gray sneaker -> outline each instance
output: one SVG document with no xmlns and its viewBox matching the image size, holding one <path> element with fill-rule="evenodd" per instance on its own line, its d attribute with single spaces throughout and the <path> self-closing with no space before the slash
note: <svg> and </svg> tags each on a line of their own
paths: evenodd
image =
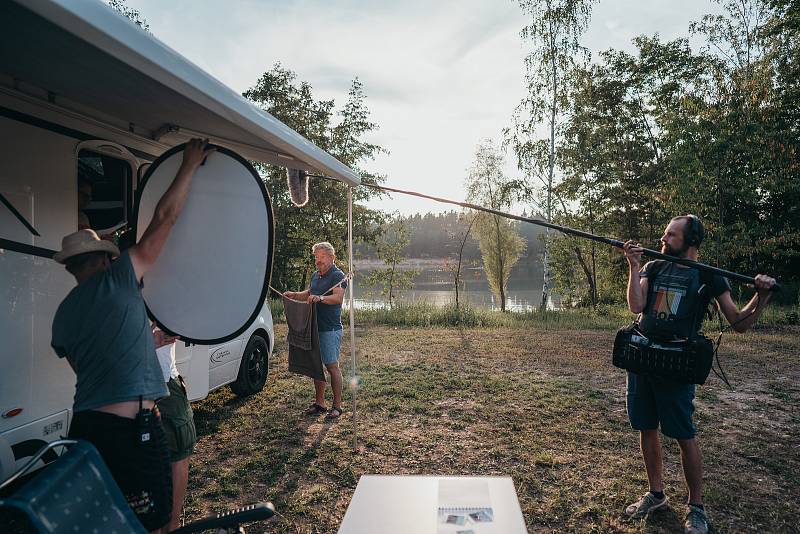
<svg viewBox="0 0 800 534">
<path fill-rule="evenodd" d="M 706 514 L 704 510 L 693 505 L 689 505 L 689 510 L 686 516 L 684 527 L 685 534 L 707 534 L 709 530 L 708 522 Z"/>
<path fill-rule="evenodd" d="M 625 514 L 632 519 L 641 519 L 651 512 L 665 505 L 668 499 L 666 495 L 661 499 L 656 498 L 651 492 L 647 492 L 640 500 L 626 507 Z"/>
</svg>

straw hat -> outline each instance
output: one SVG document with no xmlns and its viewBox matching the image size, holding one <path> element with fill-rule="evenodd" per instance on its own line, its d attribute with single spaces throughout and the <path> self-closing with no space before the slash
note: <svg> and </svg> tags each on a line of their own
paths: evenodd
<svg viewBox="0 0 800 534">
<path fill-rule="evenodd" d="M 118 247 L 109 241 L 100 239 L 96 232 L 90 229 L 83 229 L 66 236 L 62 239 L 62 250 L 56 253 L 53 258 L 57 263 L 65 264 L 68 259 L 76 255 L 94 252 L 104 252 L 112 255 L 112 259 L 118 257 L 120 254 Z"/>
</svg>

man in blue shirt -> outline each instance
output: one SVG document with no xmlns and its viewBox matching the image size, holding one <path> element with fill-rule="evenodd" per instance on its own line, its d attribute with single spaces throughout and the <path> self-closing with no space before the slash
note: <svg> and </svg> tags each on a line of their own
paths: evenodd
<svg viewBox="0 0 800 534">
<path fill-rule="evenodd" d="M 333 393 L 333 403 L 331 409 L 327 411 L 327 419 L 336 419 L 342 415 L 342 375 L 338 364 L 342 335 L 341 311 L 346 284 L 345 275 L 335 264 L 335 248 L 328 242 L 319 242 L 312 247 L 317 269 L 312 275 L 310 289 L 299 292 L 286 292 L 285 297 L 295 300 L 306 301 L 311 305 L 317 304 L 316 313 L 319 335 L 321 359 L 330 376 Z M 314 402 L 306 410 L 306 415 L 315 415 L 326 411 L 325 402 L 326 381 L 314 380 L 316 397 Z"/>
<path fill-rule="evenodd" d="M 66 358 L 76 375 L 77 380 L 69 438 L 88 440 L 96 447 L 135 514 L 149 532 L 159 532 L 170 520 L 172 505 L 171 471 L 166 437 L 155 404 L 156 400 L 169 394 L 156 356 L 152 333 L 141 291 L 143 276 L 155 263 L 187 199 L 195 172 L 211 151 L 204 140 L 192 139 L 184 149 L 183 160 L 174 180 L 157 204 L 153 218 L 138 243 L 121 253 L 112 243 L 100 239 L 92 229 L 83 229 L 62 238 L 62 250 L 53 256 L 75 277 L 77 284 L 60 304 L 53 321 L 51 345 L 58 356 Z"/>
</svg>

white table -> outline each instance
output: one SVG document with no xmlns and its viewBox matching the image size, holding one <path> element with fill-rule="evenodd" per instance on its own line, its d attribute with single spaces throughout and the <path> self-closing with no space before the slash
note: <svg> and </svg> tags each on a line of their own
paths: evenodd
<svg viewBox="0 0 800 534">
<path fill-rule="evenodd" d="M 439 481 L 443 479 L 456 480 L 484 480 L 488 482 L 489 493 L 494 514 L 495 532 L 506 534 L 528 534 L 512 479 L 508 477 L 460 477 L 363 475 L 359 481 L 338 533 L 345 534 L 435 534 L 437 530 L 437 518 Z"/>
</svg>

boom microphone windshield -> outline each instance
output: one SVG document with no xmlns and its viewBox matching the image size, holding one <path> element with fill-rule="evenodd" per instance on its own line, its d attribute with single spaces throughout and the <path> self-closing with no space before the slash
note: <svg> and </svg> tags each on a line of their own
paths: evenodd
<svg viewBox="0 0 800 534">
<path fill-rule="evenodd" d="M 307 204 L 308 200 L 308 195 L 309 177 L 305 170 L 291 169 L 287 168 L 287 179 L 291 201 L 296 207 L 301 207 Z"/>
</svg>

